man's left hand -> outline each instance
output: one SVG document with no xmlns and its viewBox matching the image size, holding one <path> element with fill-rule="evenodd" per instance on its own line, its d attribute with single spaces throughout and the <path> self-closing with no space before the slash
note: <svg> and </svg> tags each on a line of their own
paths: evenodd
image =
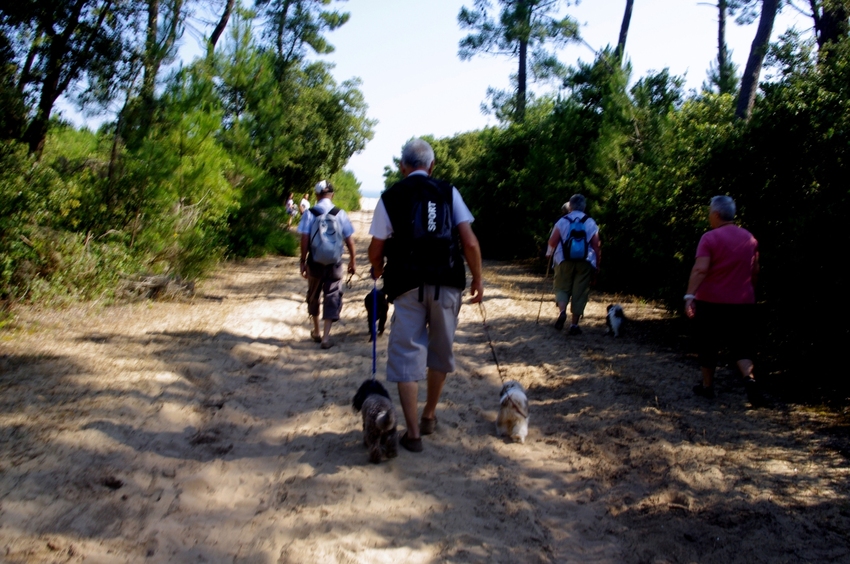
<svg viewBox="0 0 850 564">
<path fill-rule="evenodd" d="M 356 265 L 354 260 L 351 260 L 348 265 L 347 272 L 352 275 L 356 274 Z"/>
</svg>

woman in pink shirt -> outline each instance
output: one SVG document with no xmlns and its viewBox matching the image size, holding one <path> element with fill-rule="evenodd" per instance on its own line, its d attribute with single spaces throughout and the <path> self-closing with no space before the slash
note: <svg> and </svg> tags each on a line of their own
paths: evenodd
<svg viewBox="0 0 850 564">
<path fill-rule="evenodd" d="M 745 381 L 749 401 L 755 408 L 761 400 L 753 373 L 755 284 L 759 269 L 757 240 L 748 231 L 734 224 L 736 208 L 734 200 L 727 196 L 715 196 L 711 201 L 709 212 L 710 231 L 703 235 L 698 246 L 685 297 L 685 311 L 688 317 L 695 319 L 699 361 L 702 374 L 702 383 L 693 387 L 697 395 L 714 398 L 713 379 L 717 363 L 718 351 L 724 345 L 728 346 Z"/>
</svg>

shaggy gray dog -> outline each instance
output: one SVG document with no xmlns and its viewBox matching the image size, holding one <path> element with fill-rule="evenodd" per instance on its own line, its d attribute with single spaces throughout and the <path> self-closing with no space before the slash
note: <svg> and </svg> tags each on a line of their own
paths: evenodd
<svg viewBox="0 0 850 564">
<path fill-rule="evenodd" d="M 369 458 L 371 463 L 379 463 L 383 457 L 392 458 L 397 456 L 398 437 L 396 428 L 397 424 L 397 417 L 388 393 L 381 383 L 373 379 L 368 379 L 361 385 L 353 399 L 353 409 L 362 413 L 363 421 L 364 444 L 369 451 Z"/>
</svg>

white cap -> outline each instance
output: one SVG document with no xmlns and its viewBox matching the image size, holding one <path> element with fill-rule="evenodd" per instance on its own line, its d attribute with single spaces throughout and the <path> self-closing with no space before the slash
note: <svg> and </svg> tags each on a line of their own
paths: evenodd
<svg viewBox="0 0 850 564">
<path fill-rule="evenodd" d="M 322 180 L 315 185 L 315 194 L 321 194 L 327 191 L 333 191 L 332 189 L 326 180 Z"/>
</svg>

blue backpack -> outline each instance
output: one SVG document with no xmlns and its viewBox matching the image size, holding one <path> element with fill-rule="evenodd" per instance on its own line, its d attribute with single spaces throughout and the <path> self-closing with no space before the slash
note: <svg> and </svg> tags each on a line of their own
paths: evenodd
<svg viewBox="0 0 850 564">
<path fill-rule="evenodd" d="M 587 259 L 589 249 L 588 244 L 585 223 L 589 218 L 586 214 L 580 218 L 574 220 L 565 215 L 564 217 L 569 223 L 569 228 L 566 234 L 566 237 L 562 238 L 561 243 L 564 260 L 575 261 L 583 261 Z"/>
</svg>

